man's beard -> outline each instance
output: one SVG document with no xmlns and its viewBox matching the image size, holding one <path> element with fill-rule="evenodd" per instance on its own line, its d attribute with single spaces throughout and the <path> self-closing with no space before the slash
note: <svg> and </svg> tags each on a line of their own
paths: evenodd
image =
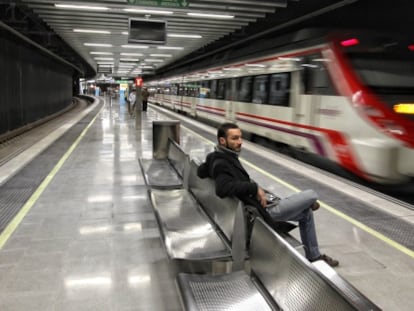
<svg viewBox="0 0 414 311">
<path fill-rule="evenodd" d="M 230 150 L 236 153 L 240 153 L 241 152 L 241 148 L 240 148 L 237 150 L 233 148 L 231 148 L 227 142 L 226 140 L 226 144 L 225 147 Z"/>
</svg>

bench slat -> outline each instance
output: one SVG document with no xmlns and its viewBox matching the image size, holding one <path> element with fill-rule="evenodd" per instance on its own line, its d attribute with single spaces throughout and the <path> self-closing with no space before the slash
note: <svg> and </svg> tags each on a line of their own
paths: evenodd
<svg viewBox="0 0 414 311">
<path fill-rule="evenodd" d="M 164 235 L 165 243 L 170 258 L 178 259 L 195 260 L 222 259 L 231 257 L 231 249 L 226 245 L 210 222 L 207 216 L 190 193 L 186 189 L 164 190 L 158 190 L 154 189 L 150 191 L 151 200 Z"/>
<path fill-rule="evenodd" d="M 163 159 L 150 159 L 140 158 L 139 163 L 144 176 L 145 181 L 148 186 L 156 188 L 169 189 L 179 188 L 183 187 L 183 180 L 185 164 L 188 160 L 188 156 L 176 142 L 170 138 L 168 138 L 168 149 L 167 158 Z"/>
<path fill-rule="evenodd" d="M 232 235 L 235 216 L 239 201 L 239 200 L 232 198 L 219 198 L 215 193 L 215 181 L 209 178 L 201 179 L 196 176 L 192 176 L 195 174 L 190 173 L 189 182 L 191 191 L 197 199 L 211 219 L 217 224 L 229 242 L 232 240 Z M 192 168 L 191 172 L 196 172 L 196 168 Z"/>
<path fill-rule="evenodd" d="M 177 278 L 178 285 L 184 301 L 186 310 L 215 310 L 219 311 L 223 310 L 258 311 L 263 311 L 272 310 L 251 279 L 243 270 L 229 274 L 213 276 L 209 275 L 179 274 Z"/>
<path fill-rule="evenodd" d="M 177 188 L 182 187 L 182 180 L 175 170 L 170 164 L 170 162 L 166 159 L 156 160 L 158 159 L 143 159 L 139 159 L 140 165 L 144 174 L 146 184 L 152 187 L 161 188 Z"/>
</svg>

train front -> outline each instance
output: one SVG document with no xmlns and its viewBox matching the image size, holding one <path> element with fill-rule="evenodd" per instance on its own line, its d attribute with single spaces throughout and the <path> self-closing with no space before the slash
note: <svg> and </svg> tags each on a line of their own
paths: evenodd
<svg viewBox="0 0 414 311">
<path fill-rule="evenodd" d="M 352 138 L 355 150 L 364 165 L 364 171 L 368 173 L 367 178 L 376 182 L 392 184 L 407 182 L 414 176 L 414 117 L 414 41 L 394 34 L 370 34 L 350 31 L 334 37 L 335 47 L 338 63 L 347 85 L 342 89 L 351 100 L 353 106 L 359 115 L 365 120 L 369 128 L 365 128 Z"/>
</svg>

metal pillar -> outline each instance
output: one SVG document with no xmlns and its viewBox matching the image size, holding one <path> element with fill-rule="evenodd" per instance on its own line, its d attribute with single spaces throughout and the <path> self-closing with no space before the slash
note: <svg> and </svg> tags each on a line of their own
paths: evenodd
<svg viewBox="0 0 414 311">
<path fill-rule="evenodd" d="M 136 88 L 136 92 L 135 111 L 135 127 L 137 130 L 141 128 L 142 119 L 141 121 L 142 102 L 142 87 L 138 86 Z"/>
</svg>

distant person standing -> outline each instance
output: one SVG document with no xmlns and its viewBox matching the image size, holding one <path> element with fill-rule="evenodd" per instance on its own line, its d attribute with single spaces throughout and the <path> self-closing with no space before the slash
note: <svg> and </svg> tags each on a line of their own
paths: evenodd
<svg viewBox="0 0 414 311">
<path fill-rule="evenodd" d="M 147 107 L 148 99 L 150 95 L 150 94 L 147 89 L 148 88 L 143 88 L 142 91 L 142 100 L 143 108 L 142 106 L 143 111 L 147 111 Z"/>
<path fill-rule="evenodd" d="M 132 89 L 128 97 L 128 111 L 131 116 L 135 115 L 134 114 L 135 105 L 136 99 L 136 90 L 134 89 Z"/>
</svg>

